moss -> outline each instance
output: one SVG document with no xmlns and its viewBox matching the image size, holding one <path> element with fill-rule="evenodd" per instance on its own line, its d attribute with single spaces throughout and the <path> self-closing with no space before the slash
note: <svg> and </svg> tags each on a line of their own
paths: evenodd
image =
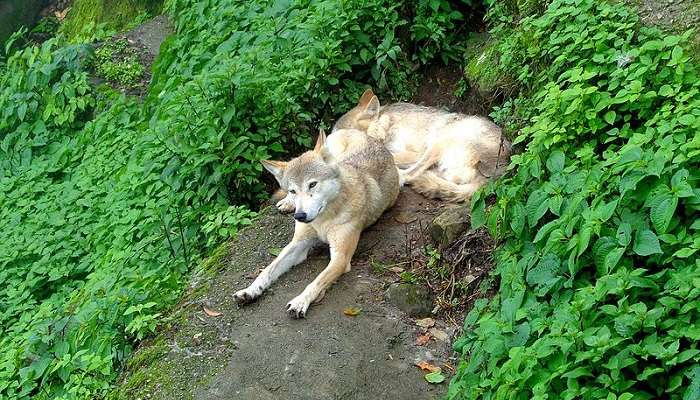
<svg viewBox="0 0 700 400">
<path fill-rule="evenodd" d="M 466 55 L 467 63 L 464 72 L 464 78 L 469 86 L 479 92 L 480 96 L 489 96 L 496 91 L 502 81 L 502 75 L 498 67 L 499 55 L 494 43 L 489 40 L 488 35 L 483 34 L 481 35 L 476 35 L 469 39 L 466 46 Z"/>
<path fill-rule="evenodd" d="M 75 0 L 69 13 L 61 29 L 71 40 L 91 39 L 99 31 L 121 31 L 131 26 L 135 23 L 142 22 L 148 15 L 153 16 L 161 13 L 163 0 Z"/>
</svg>

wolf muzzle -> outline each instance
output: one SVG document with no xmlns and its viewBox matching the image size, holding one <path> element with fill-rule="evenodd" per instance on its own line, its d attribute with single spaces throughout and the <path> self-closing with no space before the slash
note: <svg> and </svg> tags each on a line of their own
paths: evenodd
<svg viewBox="0 0 700 400">
<path fill-rule="evenodd" d="M 295 212 L 294 215 L 294 219 L 300 222 L 309 222 L 307 219 L 307 213 L 303 212 Z"/>
</svg>

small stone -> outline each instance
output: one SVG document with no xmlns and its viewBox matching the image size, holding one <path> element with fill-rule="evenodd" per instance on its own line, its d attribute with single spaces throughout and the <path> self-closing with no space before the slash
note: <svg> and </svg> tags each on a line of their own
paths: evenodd
<svg viewBox="0 0 700 400">
<path fill-rule="evenodd" d="M 464 232 L 469 226 L 469 209 L 467 205 L 461 205 L 448 208 L 435 218 L 431 223 L 429 229 L 430 235 L 434 242 L 444 245 L 448 245 L 458 238 L 460 234 Z"/>
<path fill-rule="evenodd" d="M 386 299 L 403 311 L 413 317 L 421 317 L 429 315 L 433 307 L 432 300 L 429 290 L 424 286 L 416 284 L 406 283 L 395 283 L 390 285 L 385 294 Z"/>
<path fill-rule="evenodd" d="M 445 342 L 449 339 L 449 335 L 444 331 L 436 328 L 430 328 L 429 331 L 433 337 L 437 340 Z"/>
</svg>

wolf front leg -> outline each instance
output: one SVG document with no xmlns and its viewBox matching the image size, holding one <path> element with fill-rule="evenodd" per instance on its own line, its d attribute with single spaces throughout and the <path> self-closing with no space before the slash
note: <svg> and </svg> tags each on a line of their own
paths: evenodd
<svg viewBox="0 0 700 400">
<path fill-rule="evenodd" d="M 275 203 L 276 208 L 283 214 L 294 213 L 295 207 L 294 195 L 280 188 L 272 195 L 271 199 L 272 203 Z"/>
<path fill-rule="evenodd" d="M 289 193 L 275 204 L 280 213 L 287 214 L 291 213 L 295 211 L 295 204 L 294 195 Z"/>
<path fill-rule="evenodd" d="M 302 262 L 307 258 L 308 252 L 313 245 L 317 242 L 317 235 L 314 229 L 309 225 L 297 222 L 295 226 L 295 230 L 293 238 L 289 244 L 284 248 L 271 264 L 264 269 L 257 277 L 252 284 L 245 289 L 239 291 L 234 294 L 234 299 L 240 304 L 245 304 L 251 302 L 261 295 L 269 286 L 292 267 Z"/>
<path fill-rule="evenodd" d="M 330 262 L 326 268 L 305 288 L 303 292 L 288 303 L 287 310 L 292 317 L 299 318 L 305 317 L 308 308 L 312 302 L 320 300 L 324 295 L 327 288 L 331 285 L 343 274 L 350 271 L 351 266 L 350 263 L 357 246 L 360 237 L 361 229 L 343 227 L 328 233 L 328 239 L 330 247 Z"/>
</svg>

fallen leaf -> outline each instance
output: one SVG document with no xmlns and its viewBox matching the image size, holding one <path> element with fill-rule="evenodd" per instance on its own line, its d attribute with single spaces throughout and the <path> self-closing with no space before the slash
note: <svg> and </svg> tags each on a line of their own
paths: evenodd
<svg viewBox="0 0 700 400">
<path fill-rule="evenodd" d="M 432 364 L 431 364 L 426 361 L 421 361 L 414 364 L 423 371 L 427 371 L 432 373 L 437 372 L 441 372 L 441 368 Z"/>
<path fill-rule="evenodd" d="M 361 308 L 353 307 L 348 307 L 343 310 L 343 313 L 347 316 L 355 316 L 359 315 L 362 311 L 362 309 Z"/>
<path fill-rule="evenodd" d="M 416 216 L 406 212 L 400 212 L 393 218 L 398 222 L 404 224 L 409 224 L 417 220 Z"/>
<path fill-rule="evenodd" d="M 396 267 L 393 267 L 389 268 L 389 270 L 395 273 L 400 273 L 404 271 L 404 268 L 398 267 L 394 266 Z"/>
<path fill-rule="evenodd" d="M 282 248 L 274 247 L 273 248 L 269 248 L 268 251 L 270 255 L 275 256 L 275 257 L 279 255 L 283 249 Z"/>
<path fill-rule="evenodd" d="M 65 18 L 67 14 L 70 9 L 70 6 L 62 11 L 56 11 L 54 14 L 56 18 L 60 21 L 63 21 Z"/>
<path fill-rule="evenodd" d="M 420 319 L 416 320 L 416 325 L 427 329 L 432 327 L 436 324 L 435 323 L 434 319 L 430 318 L 422 318 L 424 319 Z"/>
<path fill-rule="evenodd" d="M 455 371 L 454 367 L 449 364 L 445 363 L 444 365 L 443 363 L 443 367 L 447 368 L 449 370 L 454 373 Z"/>
<path fill-rule="evenodd" d="M 426 344 L 430 341 L 431 337 L 430 334 L 423 334 L 425 335 L 421 335 L 416 338 L 415 345 L 420 346 L 422 346 Z"/>
<path fill-rule="evenodd" d="M 443 341 L 443 342 L 448 340 L 449 339 L 449 335 L 444 331 L 436 328 L 432 328 L 428 330 L 436 340 Z"/>
<path fill-rule="evenodd" d="M 442 372 L 437 371 L 436 372 L 432 372 L 425 375 L 424 377 L 426 381 L 433 384 L 437 384 L 441 383 L 445 381 L 445 376 L 440 373 Z"/>
<path fill-rule="evenodd" d="M 203 309 L 206 314 L 211 317 L 217 317 L 223 315 L 223 313 L 209 309 L 207 306 L 203 306 Z"/>
</svg>

